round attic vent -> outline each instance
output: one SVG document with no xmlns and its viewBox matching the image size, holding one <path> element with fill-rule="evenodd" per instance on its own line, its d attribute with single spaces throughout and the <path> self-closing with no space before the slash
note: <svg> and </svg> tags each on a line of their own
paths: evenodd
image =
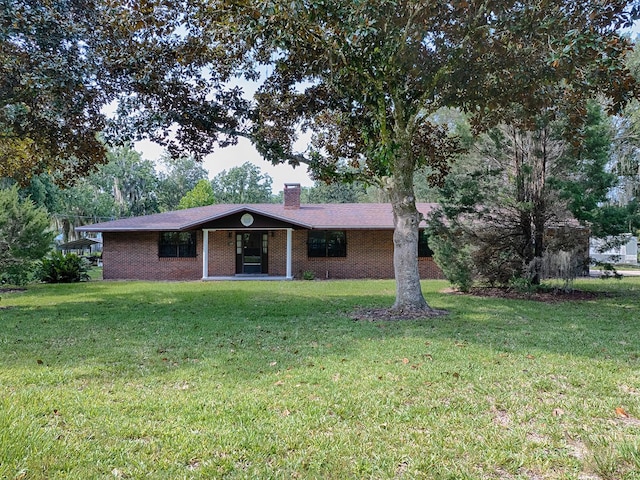
<svg viewBox="0 0 640 480">
<path fill-rule="evenodd" d="M 250 214 L 249 213 L 245 213 L 241 218 L 240 220 L 242 224 L 246 227 L 248 227 L 252 225 L 254 221 L 254 217 Z"/>
</svg>

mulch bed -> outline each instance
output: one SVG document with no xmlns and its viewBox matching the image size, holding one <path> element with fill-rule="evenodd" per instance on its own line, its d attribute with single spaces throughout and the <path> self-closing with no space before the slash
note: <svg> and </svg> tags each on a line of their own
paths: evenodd
<svg viewBox="0 0 640 480">
<path fill-rule="evenodd" d="M 389 321 L 412 320 L 430 318 L 444 316 L 448 314 L 448 312 L 444 310 L 431 309 L 397 310 L 389 308 L 380 308 L 376 309 L 359 309 L 354 311 L 349 317 L 355 321 L 368 321 L 372 322 L 379 321 Z"/>
<path fill-rule="evenodd" d="M 468 295 L 480 297 L 511 299 L 528 300 L 546 303 L 554 303 L 572 301 L 580 301 L 591 300 L 603 296 L 607 293 L 576 290 L 567 291 L 560 289 L 546 290 L 535 292 L 523 292 L 513 289 L 508 288 L 486 287 L 477 287 L 472 289 L 467 293 L 461 292 L 451 289 L 446 290 L 447 293 L 462 295 Z"/>
<path fill-rule="evenodd" d="M 26 291 L 26 289 L 24 288 L 0 288 L 0 294 L 5 293 L 17 293 Z"/>
<path fill-rule="evenodd" d="M 447 289 L 443 292 L 458 295 L 465 295 L 490 298 L 528 300 L 546 303 L 553 303 L 573 301 L 585 301 L 608 295 L 605 293 L 576 290 L 566 291 L 560 289 L 526 293 L 507 288 L 487 287 L 477 287 L 466 293 L 451 289 Z M 413 320 L 444 316 L 448 314 L 446 310 L 428 309 L 405 310 L 401 311 L 388 308 L 368 309 L 358 309 L 351 313 L 350 318 L 355 321 L 390 321 Z"/>
</svg>

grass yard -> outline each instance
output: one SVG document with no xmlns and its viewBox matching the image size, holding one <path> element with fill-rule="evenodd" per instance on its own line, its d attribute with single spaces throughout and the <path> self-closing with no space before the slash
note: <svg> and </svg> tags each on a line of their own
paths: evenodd
<svg viewBox="0 0 640 480">
<path fill-rule="evenodd" d="M 462 479 L 640 479 L 640 278 L 619 281 L 583 280 L 576 287 L 611 292 L 591 301 L 545 304 L 531 301 L 468 297 L 443 293 L 446 282 L 424 281 L 425 294 L 433 307 L 451 311 L 448 317 L 396 322 L 352 321 L 348 315 L 355 309 L 391 306 L 396 288 L 392 281 L 151 283 L 95 281 L 83 284 L 30 286 L 26 292 L 0 293 L 0 479 L 187 478 Z"/>
</svg>

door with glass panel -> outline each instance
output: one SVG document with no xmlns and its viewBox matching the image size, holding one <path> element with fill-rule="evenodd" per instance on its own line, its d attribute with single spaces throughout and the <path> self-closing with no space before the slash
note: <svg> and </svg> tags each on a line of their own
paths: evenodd
<svg viewBox="0 0 640 480">
<path fill-rule="evenodd" d="M 264 274 L 268 273 L 268 234 L 265 232 L 245 232 L 236 234 L 236 274 Z"/>
</svg>

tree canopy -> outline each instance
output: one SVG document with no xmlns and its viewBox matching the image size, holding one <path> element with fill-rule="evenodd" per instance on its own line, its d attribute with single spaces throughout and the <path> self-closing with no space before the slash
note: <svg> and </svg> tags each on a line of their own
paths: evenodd
<svg viewBox="0 0 640 480">
<path fill-rule="evenodd" d="M 564 124 L 560 121 L 549 123 L 541 119 L 534 131 L 503 124 L 477 138 L 469 152 L 458 160 L 440 190 L 439 207 L 428 221 L 430 240 L 436 260 L 452 283 L 465 290 L 469 288 L 474 278 L 494 284 L 509 285 L 516 283 L 530 287 L 540 284 L 542 278 L 563 277 L 568 283 L 588 267 L 588 234 L 598 235 L 606 229 L 608 234 L 622 233 L 600 223 L 601 206 L 617 178 L 607 171 L 613 132 L 610 120 L 597 102 L 590 102 L 587 107 L 588 114 L 581 133 L 583 140 L 577 149 L 562 137 Z"/>
<path fill-rule="evenodd" d="M 215 197 L 219 203 L 270 203 L 272 196 L 272 179 L 267 173 L 263 174 L 258 166 L 246 162 L 240 166 L 234 167 L 228 170 L 223 171 L 214 177 L 212 181 L 213 190 Z"/>
<path fill-rule="evenodd" d="M 215 203 L 215 199 L 213 190 L 211 184 L 207 179 L 202 179 L 196 184 L 193 189 L 189 190 L 180 201 L 177 208 L 182 209 L 211 205 Z"/>
<path fill-rule="evenodd" d="M 101 2 L 97 0 L 57 0 L 53 2 L 2 0 L 0 11 L 0 176 L 11 177 L 23 183 L 33 175 L 45 171 L 56 171 L 62 179 L 74 178 L 89 171 L 94 164 L 105 162 L 106 151 L 98 136 L 106 125 L 101 109 L 111 99 L 109 84 L 96 50 L 100 37 Z"/>
</svg>

